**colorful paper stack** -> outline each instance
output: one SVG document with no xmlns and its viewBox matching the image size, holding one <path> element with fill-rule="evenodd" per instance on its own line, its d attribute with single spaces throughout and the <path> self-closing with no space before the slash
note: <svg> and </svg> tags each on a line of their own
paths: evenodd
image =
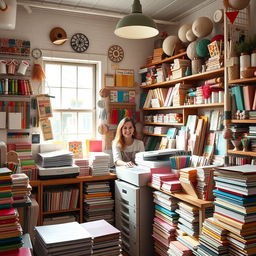
<svg viewBox="0 0 256 256">
<path fill-rule="evenodd" d="M 190 160 L 191 156 L 186 156 L 186 155 L 184 156 L 174 156 L 169 158 L 171 167 L 173 169 L 179 169 L 177 170 L 184 168 L 189 167 L 190 163 Z"/>
<path fill-rule="evenodd" d="M 217 169 L 214 173 L 214 178 L 217 190 L 214 190 L 215 202 L 214 200 L 215 208 L 214 218 L 220 226 L 230 231 L 227 238 L 229 242 L 229 255 L 255 255 L 256 253 L 256 209 L 256 165 L 245 165 L 241 166 L 223 167 Z"/>
<path fill-rule="evenodd" d="M 170 242 L 168 253 L 170 253 L 167 255 L 174 256 L 188 256 L 193 255 L 192 251 L 187 247 L 180 242 L 178 241 L 174 241 Z"/>
<path fill-rule="evenodd" d="M 88 182 L 84 183 L 84 221 L 93 221 L 97 220 L 104 219 L 113 225 L 114 221 L 114 201 L 112 197 L 112 193 L 110 188 L 110 184 L 107 180 L 102 182 Z"/>
<path fill-rule="evenodd" d="M 216 222 L 214 218 L 209 218 L 204 221 L 202 231 L 202 235 L 200 235 L 200 244 L 198 247 L 197 254 L 201 256 L 208 255 L 223 255 L 228 256 L 228 243 L 227 236 L 228 230 L 224 229 L 217 223 Z"/>
<path fill-rule="evenodd" d="M 22 170 L 26 170 L 30 169 L 35 168 L 35 162 L 32 158 L 32 144 L 30 143 L 16 143 L 15 146 L 16 149 L 15 150 L 17 153 L 19 157 L 21 165 Z"/>
<path fill-rule="evenodd" d="M 110 155 L 103 152 L 89 152 L 89 165 L 92 171 L 92 176 L 98 176 L 109 175 L 109 169 L 110 159 Z"/>
<path fill-rule="evenodd" d="M 8 168 L 0 168 L 0 255 L 5 255 L 6 251 L 16 250 L 22 246 L 21 237 L 22 233 L 22 229 L 19 223 L 18 216 L 18 212 L 12 206 L 13 198 L 12 200 L 11 184 L 12 186 L 11 172 Z"/>
<path fill-rule="evenodd" d="M 100 256 L 102 255 L 107 256 L 117 256 L 121 255 L 121 232 L 110 224 L 104 220 L 99 220 L 97 221 L 93 221 L 80 224 L 91 236 L 92 238 L 92 251 L 91 255 Z"/>
<path fill-rule="evenodd" d="M 155 214 L 153 226 L 153 234 L 152 234 L 154 241 L 154 250 L 156 255 L 168 255 L 167 250 L 168 252 L 170 240 L 171 241 L 175 240 L 175 233 L 177 224 L 178 214 L 174 211 L 177 207 L 177 199 L 158 191 L 154 191 L 153 194 L 155 206 Z"/>
<path fill-rule="evenodd" d="M 165 173 L 161 174 L 159 173 L 156 173 L 152 174 L 152 185 L 158 189 L 161 189 L 163 184 L 163 182 L 177 180 L 177 176 L 175 174 L 169 173 Z"/>
<path fill-rule="evenodd" d="M 79 176 L 88 176 L 90 175 L 89 160 L 87 159 L 74 159 L 74 161 L 75 165 L 79 166 L 80 170 Z"/>
<path fill-rule="evenodd" d="M 26 174 L 22 173 L 18 173 L 16 174 L 12 174 L 11 176 L 13 185 L 12 188 L 13 197 L 14 203 L 24 203 L 28 201 L 29 197 L 31 194 L 32 187 L 30 186 L 28 177 Z"/>
</svg>

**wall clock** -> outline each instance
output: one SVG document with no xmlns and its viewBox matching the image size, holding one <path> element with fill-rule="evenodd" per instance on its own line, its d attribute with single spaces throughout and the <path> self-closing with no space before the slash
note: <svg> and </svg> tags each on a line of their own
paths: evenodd
<svg viewBox="0 0 256 256">
<path fill-rule="evenodd" d="M 84 34 L 80 33 L 77 33 L 73 35 L 70 42 L 71 46 L 73 50 L 80 53 L 86 51 L 88 49 L 89 45 L 89 41 L 88 39 Z"/>
<path fill-rule="evenodd" d="M 42 54 L 42 51 L 38 48 L 34 48 L 31 53 L 32 57 L 36 59 L 37 59 L 41 58 Z"/>
<path fill-rule="evenodd" d="M 111 61 L 117 63 L 122 61 L 124 57 L 124 52 L 121 46 L 117 45 L 115 45 L 111 46 L 108 50 L 108 56 Z"/>
</svg>

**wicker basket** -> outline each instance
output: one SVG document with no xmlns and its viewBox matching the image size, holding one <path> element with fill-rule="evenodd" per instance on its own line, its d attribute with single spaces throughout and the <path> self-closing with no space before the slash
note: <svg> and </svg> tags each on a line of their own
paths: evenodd
<svg viewBox="0 0 256 256">
<path fill-rule="evenodd" d="M 232 80 L 239 79 L 240 76 L 239 71 L 239 65 L 235 64 L 235 65 L 228 67 L 228 80 Z"/>
</svg>

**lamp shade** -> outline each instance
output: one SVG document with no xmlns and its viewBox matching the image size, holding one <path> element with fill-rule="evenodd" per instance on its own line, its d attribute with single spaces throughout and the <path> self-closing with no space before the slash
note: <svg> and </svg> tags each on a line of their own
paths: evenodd
<svg viewBox="0 0 256 256">
<path fill-rule="evenodd" d="M 150 38 L 156 36 L 159 32 L 155 23 L 151 18 L 147 16 L 142 14 L 142 10 L 141 5 L 139 0 L 134 0 L 134 2 L 132 6 L 132 13 L 122 18 L 117 24 L 116 28 L 114 32 L 117 36 L 124 38 L 131 39 L 141 39 Z"/>
</svg>

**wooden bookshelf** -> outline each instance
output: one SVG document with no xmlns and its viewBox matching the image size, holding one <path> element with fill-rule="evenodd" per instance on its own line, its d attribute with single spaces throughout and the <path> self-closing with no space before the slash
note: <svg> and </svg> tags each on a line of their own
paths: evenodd
<svg viewBox="0 0 256 256">
<path fill-rule="evenodd" d="M 253 78 L 243 78 L 239 79 L 231 80 L 228 81 L 229 84 L 245 84 L 252 83 L 256 83 L 256 77 L 251 77 Z"/>
<path fill-rule="evenodd" d="M 144 124 L 149 125 L 156 125 L 171 126 L 183 126 L 184 125 L 183 121 L 182 123 L 165 123 L 151 122 L 144 122 Z"/>
<path fill-rule="evenodd" d="M 238 151 L 228 150 L 229 155 L 230 154 L 241 155 L 247 156 L 256 157 L 256 152 L 248 151 Z"/>
<path fill-rule="evenodd" d="M 79 222 L 82 223 L 83 221 L 83 186 L 85 182 L 94 182 L 108 180 L 114 180 L 117 178 L 116 174 L 109 173 L 109 175 L 99 176 L 80 176 L 73 178 L 52 179 L 48 180 L 34 180 L 30 181 L 30 185 L 34 188 L 38 188 L 38 196 L 37 194 L 39 207 L 38 225 L 42 225 L 43 223 L 43 218 L 45 215 L 49 215 L 61 213 L 72 212 L 78 212 L 79 216 Z M 44 197 L 43 199 L 44 190 L 48 190 L 47 189 L 55 186 L 68 185 L 73 185 L 71 184 L 76 184 L 76 185 L 79 190 L 79 192 L 78 207 L 74 209 L 67 209 L 63 210 L 51 211 L 44 212 L 43 209 L 43 205 Z"/>
<path fill-rule="evenodd" d="M 151 136 L 155 136 L 164 137 L 168 135 L 166 134 L 161 134 L 147 133 L 142 133 L 145 135 Z"/>
<path fill-rule="evenodd" d="M 244 119 L 246 120 L 238 120 L 234 119 L 230 121 L 232 122 L 230 123 L 239 123 L 244 124 L 242 123 L 247 124 L 255 124 L 256 122 L 256 120 Z"/>
<path fill-rule="evenodd" d="M 224 103 L 214 103 L 210 104 L 202 104 L 186 105 L 179 106 L 167 107 L 151 108 L 143 108 L 143 110 L 168 110 L 183 109 L 187 109 L 196 108 L 194 109 L 201 108 L 208 108 L 223 107 L 224 105 Z"/>
<path fill-rule="evenodd" d="M 173 79 L 169 81 L 165 81 L 160 83 L 150 84 L 152 85 L 141 86 L 141 88 L 145 89 L 149 89 L 161 87 L 170 87 L 170 85 L 174 85 L 178 83 L 184 83 L 189 81 L 190 82 L 204 80 L 210 79 L 217 76 L 223 76 L 224 70 L 224 68 L 219 68 L 221 69 L 218 69 L 206 72 L 193 75 L 185 77 L 182 77 L 177 79 Z M 177 58 L 176 56 L 175 58 Z"/>
</svg>

